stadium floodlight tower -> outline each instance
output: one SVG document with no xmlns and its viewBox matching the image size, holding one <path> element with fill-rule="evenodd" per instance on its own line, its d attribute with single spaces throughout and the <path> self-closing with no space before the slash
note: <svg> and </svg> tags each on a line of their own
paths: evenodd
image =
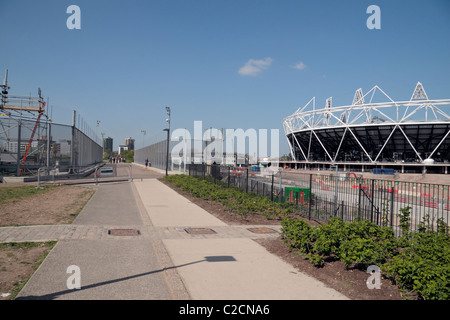
<svg viewBox="0 0 450 320">
<path fill-rule="evenodd" d="M 362 89 L 356 90 L 353 100 L 352 105 L 332 107 L 332 98 L 328 98 L 324 108 L 320 109 L 316 108 L 315 96 L 304 106 L 283 120 L 283 126 L 292 158 L 296 162 L 306 163 L 321 162 L 333 164 L 337 162 L 349 162 L 375 165 L 381 163 L 412 163 L 431 164 L 435 162 L 449 163 L 450 159 L 450 99 L 433 100 L 429 99 L 422 84 L 418 82 L 409 101 L 394 101 L 379 87 L 375 86 L 364 95 Z M 375 103 L 375 96 L 381 96 L 384 101 Z"/>
</svg>

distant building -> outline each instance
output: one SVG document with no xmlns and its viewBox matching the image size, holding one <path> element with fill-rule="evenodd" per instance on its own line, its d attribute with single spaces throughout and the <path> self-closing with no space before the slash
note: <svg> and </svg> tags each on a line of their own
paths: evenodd
<svg viewBox="0 0 450 320">
<path fill-rule="evenodd" d="M 18 143 L 17 139 L 12 139 L 6 143 L 6 151 L 13 153 L 17 153 L 18 149 Z M 28 141 L 21 141 L 20 144 L 20 151 L 22 154 L 25 153 L 28 145 Z M 37 141 L 33 141 L 31 144 L 29 152 L 32 151 L 38 147 L 38 143 Z"/>
<path fill-rule="evenodd" d="M 109 153 L 111 153 L 113 149 L 113 139 L 110 137 L 106 138 L 105 138 L 103 142 L 103 148 L 104 152 Z"/>
<path fill-rule="evenodd" d="M 118 153 L 119 155 L 124 151 L 125 151 L 129 150 L 127 146 L 123 145 L 119 145 L 118 149 Z"/>
<path fill-rule="evenodd" d="M 57 154 L 66 155 L 70 155 L 72 150 L 71 149 L 71 142 L 72 141 L 63 139 L 57 144 L 56 143 L 57 148 L 56 152 Z"/>
<path fill-rule="evenodd" d="M 125 141 L 125 145 L 126 145 L 128 149 L 126 150 L 134 150 L 135 139 L 133 139 L 130 137 L 131 138 L 126 138 Z"/>
</svg>

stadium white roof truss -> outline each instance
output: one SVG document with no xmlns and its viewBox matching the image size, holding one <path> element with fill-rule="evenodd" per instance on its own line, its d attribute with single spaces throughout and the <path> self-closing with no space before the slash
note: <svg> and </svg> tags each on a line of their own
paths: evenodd
<svg viewBox="0 0 450 320">
<path fill-rule="evenodd" d="M 395 101 L 384 92 L 380 87 L 376 86 L 364 94 L 361 88 L 355 91 L 352 105 L 332 107 L 332 97 L 326 99 L 325 107 L 320 109 L 316 108 L 316 101 L 314 96 L 305 106 L 299 108 L 295 113 L 283 120 L 283 126 L 290 149 L 292 158 L 296 161 L 303 159 L 308 161 L 313 150 L 310 142 L 314 139 L 316 148 L 320 145 L 327 161 L 335 162 L 341 153 L 341 148 L 346 139 L 353 138 L 356 146 L 360 147 L 366 158 L 365 160 L 374 163 L 380 160 L 384 151 L 394 134 L 397 136 L 401 133 L 419 160 L 431 159 L 434 154 L 449 135 L 450 117 L 450 99 L 433 100 L 429 99 L 422 84 L 418 82 L 409 101 Z M 425 155 L 417 150 L 411 138 L 411 134 L 405 134 L 405 125 L 421 125 L 425 124 L 445 124 L 446 132 L 441 132 L 439 140 L 433 141 L 433 147 Z M 356 135 L 354 129 L 359 127 L 362 131 L 362 128 L 389 128 L 390 133 L 383 137 L 384 143 L 375 150 L 369 150 L 367 144 L 362 143 L 361 138 Z M 329 140 L 325 139 L 326 132 L 332 132 L 333 130 L 342 132 L 334 143 L 330 144 Z M 379 95 L 385 102 L 376 102 Z M 305 136 L 309 137 L 309 143 L 306 143 Z M 298 142 L 301 135 L 303 142 Z"/>
</svg>

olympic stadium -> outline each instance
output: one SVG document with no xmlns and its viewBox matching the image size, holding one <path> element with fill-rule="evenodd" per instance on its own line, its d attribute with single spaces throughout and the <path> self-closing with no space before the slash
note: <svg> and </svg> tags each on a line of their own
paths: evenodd
<svg viewBox="0 0 450 320">
<path fill-rule="evenodd" d="M 409 101 L 394 101 L 377 85 L 364 94 L 361 89 L 356 90 L 352 105 L 333 107 L 331 97 L 327 99 L 324 108 L 317 108 L 315 98 L 283 120 L 283 126 L 290 151 L 291 161 L 285 161 L 280 165 L 298 169 L 328 168 L 332 165 L 337 165 L 345 170 L 362 171 L 371 171 L 376 168 L 388 168 L 403 173 L 413 172 L 448 173 L 450 164 L 450 99 L 429 99 L 423 85 L 418 82 Z"/>
</svg>

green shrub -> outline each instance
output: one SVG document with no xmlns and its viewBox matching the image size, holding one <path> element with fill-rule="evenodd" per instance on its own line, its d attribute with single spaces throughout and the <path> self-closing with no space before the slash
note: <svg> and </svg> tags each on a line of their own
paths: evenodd
<svg viewBox="0 0 450 320">
<path fill-rule="evenodd" d="M 398 283 L 400 287 L 408 291 L 415 291 L 422 299 L 431 299 L 446 300 L 450 298 L 450 239 L 448 234 L 431 232 L 425 232 L 411 233 L 409 242 L 404 249 L 382 266 L 382 271 L 389 276 L 394 283 Z"/>
<path fill-rule="evenodd" d="M 226 183 L 206 177 L 193 177 L 185 175 L 173 175 L 163 178 L 184 190 L 188 192 L 195 197 L 206 200 L 219 202 L 232 212 L 240 215 L 245 218 L 250 214 L 260 214 L 270 219 L 289 214 L 293 212 L 292 204 L 282 204 L 271 201 L 269 198 L 249 192 L 234 186 L 230 186 Z"/>
<path fill-rule="evenodd" d="M 282 225 L 282 233 L 281 235 L 287 244 L 288 243 L 291 248 L 298 249 L 302 253 L 306 254 L 310 253 L 311 247 L 311 237 L 313 232 L 313 228 L 305 221 L 300 219 L 290 218 L 283 218 L 281 223 Z"/>
<path fill-rule="evenodd" d="M 315 266 L 323 266 L 327 258 L 332 256 L 340 260 L 348 267 L 352 265 L 365 265 L 375 264 L 381 267 L 382 272 L 401 288 L 408 291 L 414 291 L 421 299 L 431 299 L 448 300 L 450 296 L 450 238 L 447 227 L 441 225 L 437 232 L 421 229 L 423 231 L 413 233 L 409 232 L 409 219 L 403 219 L 404 234 L 399 238 L 395 238 L 393 231 L 387 227 L 381 227 L 369 221 L 344 222 L 337 218 L 332 218 L 324 225 L 317 227 L 311 227 L 306 221 L 293 218 L 287 218 L 282 220 L 282 236 L 284 240 L 291 248 L 310 260 Z M 409 214 L 409 209 L 404 211 Z"/>
<path fill-rule="evenodd" d="M 334 257 L 342 261 L 348 267 L 354 264 L 366 264 L 381 263 L 385 261 L 394 254 L 396 247 L 396 243 L 394 235 L 391 229 L 386 227 L 381 227 L 368 221 L 363 221 L 345 222 L 338 218 L 331 218 L 327 223 L 319 227 L 311 227 L 304 220 L 290 219 L 284 219 L 282 225 L 282 235 L 292 248 L 297 250 L 302 254 L 309 258 L 313 263 L 319 266 L 323 265 L 326 257 Z"/>
</svg>

